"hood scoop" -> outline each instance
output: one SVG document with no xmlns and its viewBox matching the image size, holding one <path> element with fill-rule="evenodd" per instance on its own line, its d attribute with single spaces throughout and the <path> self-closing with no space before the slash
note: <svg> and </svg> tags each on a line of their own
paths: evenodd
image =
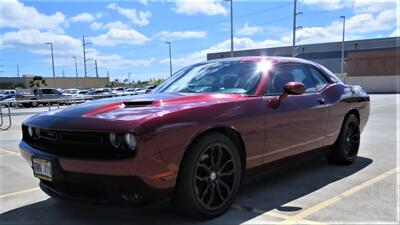
<svg viewBox="0 0 400 225">
<path fill-rule="evenodd" d="M 154 101 L 126 101 L 128 102 L 124 102 L 123 104 L 125 107 L 126 108 L 133 108 L 144 107 L 152 105 Z"/>
</svg>

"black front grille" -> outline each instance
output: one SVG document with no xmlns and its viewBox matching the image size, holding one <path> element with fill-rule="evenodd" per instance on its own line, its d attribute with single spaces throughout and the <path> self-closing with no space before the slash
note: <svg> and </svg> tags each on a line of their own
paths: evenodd
<svg viewBox="0 0 400 225">
<path fill-rule="evenodd" d="M 42 180 L 41 181 L 42 183 L 54 191 L 67 196 L 78 198 L 89 200 L 99 201 L 103 201 L 107 200 L 108 196 L 105 187 L 98 184 L 83 183 L 63 182 L 58 182 L 54 183 Z"/>
<path fill-rule="evenodd" d="M 48 153 L 59 156 L 73 157 L 95 159 L 119 159 L 133 157 L 134 152 L 124 149 L 114 149 L 109 142 L 108 133 L 94 132 L 78 132 L 60 131 L 44 129 L 34 128 L 34 135 L 32 138 L 28 133 L 28 126 L 22 126 L 23 134 L 23 139 L 26 143 L 39 150 Z"/>
</svg>

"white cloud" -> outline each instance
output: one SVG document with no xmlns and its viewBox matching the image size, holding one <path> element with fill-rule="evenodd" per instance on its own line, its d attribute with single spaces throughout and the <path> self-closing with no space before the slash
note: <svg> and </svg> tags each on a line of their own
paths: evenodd
<svg viewBox="0 0 400 225">
<path fill-rule="evenodd" d="M 24 49 L 32 53 L 45 57 L 44 60 L 46 63 L 51 64 L 50 57 L 50 47 L 44 43 L 49 42 L 53 43 L 55 62 L 56 67 L 63 66 L 67 66 L 74 67 L 72 56 L 78 56 L 78 62 L 82 62 L 82 44 L 80 39 L 77 39 L 64 34 L 59 34 L 48 32 L 42 32 L 38 30 L 24 30 L 22 31 L 16 31 L 10 32 L 0 35 L 0 40 L 2 40 L 0 48 L 15 48 Z M 150 66 L 155 60 L 154 58 L 142 59 L 127 59 L 117 54 L 112 54 L 108 55 L 102 54 L 94 49 L 87 49 L 87 58 L 96 59 L 98 62 L 100 68 L 113 69 L 118 69 L 139 66 Z"/>
<path fill-rule="evenodd" d="M 148 0 L 139 0 L 140 3 L 144 5 L 148 5 Z"/>
<path fill-rule="evenodd" d="M 313 7 L 331 11 L 340 9 L 345 8 L 351 8 L 357 13 L 377 13 L 386 10 L 396 8 L 397 0 L 378 0 L 380 1 L 374 0 L 301 0 L 301 4 L 302 3 Z"/>
<path fill-rule="evenodd" d="M 98 22 L 93 22 L 91 25 L 90 23 L 90 28 L 94 30 L 109 29 L 129 29 L 129 27 L 125 24 L 120 21 L 116 21 L 114 22 L 110 22 L 105 24 Z"/>
<path fill-rule="evenodd" d="M 125 44 L 134 45 L 143 44 L 151 40 L 144 35 L 133 29 L 123 29 L 115 28 L 108 30 L 108 32 L 104 34 L 102 34 L 96 37 L 90 37 L 89 40 L 94 44 L 100 46 L 115 46 L 121 44 Z"/>
<path fill-rule="evenodd" d="M 112 3 L 107 6 L 108 10 L 109 9 L 117 10 L 118 13 L 126 17 L 131 20 L 134 24 L 141 26 L 144 26 L 149 24 L 149 19 L 152 15 L 153 14 L 149 11 L 138 11 L 134 8 L 131 9 L 125 8 L 120 7 L 117 3 Z"/>
<path fill-rule="evenodd" d="M 377 14 L 364 13 L 353 16 L 346 19 L 346 40 L 350 40 L 361 39 L 366 35 L 370 35 L 376 33 L 376 32 L 389 31 L 395 28 L 396 20 L 396 14 L 395 9 L 385 10 Z M 342 35 L 342 20 L 339 19 L 334 21 L 329 25 L 325 27 L 317 26 L 319 27 L 306 27 L 296 32 L 296 38 L 299 43 L 302 44 L 319 43 L 335 41 L 341 41 Z M 288 42 L 292 37 L 291 32 L 290 34 L 283 36 L 281 40 Z"/>
<path fill-rule="evenodd" d="M 79 14 L 71 18 L 70 21 L 75 23 L 78 22 L 91 22 L 96 19 L 95 18 L 95 17 L 88 13 L 82 13 L 80 14 Z"/>
<path fill-rule="evenodd" d="M 92 23 L 91 23 L 89 27 L 93 30 L 99 30 L 103 28 L 104 26 L 104 24 L 99 22 L 94 22 Z"/>
<path fill-rule="evenodd" d="M 175 3 L 175 8 L 172 10 L 180 14 L 189 15 L 201 14 L 210 15 L 227 15 L 227 11 L 223 5 L 217 0 L 177 0 Z"/>
<path fill-rule="evenodd" d="M 24 4 L 19 2 L 15 0 L 2 0 L 0 7 L 0 28 L 5 27 L 15 28 L 20 29 L 41 29 L 50 30 L 58 32 L 63 32 L 62 26 L 65 22 L 65 17 L 61 12 L 57 12 L 52 15 L 46 15 L 39 12 L 33 7 L 29 6 L 25 6 Z"/>
<path fill-rule="evenodd" d="M 97 55 L 99 54 L 92 56 L 98 61 L 100 68 L 109 69 L 120 69 L 133 67 L 148 66 L 152 65 L 155 60 L 152 56 L 152 58 L 144 59 L 133 60 L 131 59 L 127 59 L 121 56 L 116 54 L 108 55 Z"/>
<path fill-rule="evenodd" d="M 366 14 L 368 13 L 360 14 L 356 15 L 348 19 L 346 22 L 347 31 L 350 33 L 368 33 L 386 30 L 393 28 L 394 25 L 395 27 L 396 21 L 396 14 L 395 10 L 385 10 L 375 16 L 372 14 Z"/>
<path fill-rule="evenodd" d="M 208 48 L 199 51 L 184 55 L 183 57 L 173 58 L 172 60 L 174 65 L 181 66 L 187 66 L 197 62 L 205 61 L 208 53 L 217 52 L 230 51 L 230 39 L 221 42 L 216 44 Z M 249 38 L 234 38 L 234 49 L 237 50 L 247 49 L 262 48 L 281 46 L 286 44 L 279 40 L 269 40 L 269 39 L 261 41 L 254 41 Z M 169 58 L 166 58 L 160 61 L 161 63 L 165 64 L 169 63 Z"/>
<path fill-rule="evenodd" d="M 54 52 L 57 56 L 62 56 L 72 54 L 81 54 L 81 41 L 67 35 L 54 33 L 48 31 L 42 32 L 36 29 L 31 30 L 24 30 L 8 32 L 4 34 L 0 35 L 1 44 L 1 48 L 22 48 L 35 53 L 42 54 L 49 54 L 49 47 L 43 43 L 53 42 Z"/>
<path fill-rule="evenodd" d="M 173 31 L 175 32 L 169 31 L 162 31 L 158 33 L 153 36 L 164 41 L 171 41 L 187 39 L 206 38 L 207 34 L 207 32 L 203 31 Z"/>
<path fill-rule="evenodd" d="M 254 34 L 259 33 L 263 31 L 262 27 L 258 26 L 249 26 L 248 22 L 246 22 L 243 27 L 237 30 L 237 34 L 243 36 L 250 36 Z"/>
<path fill-rule="evenodd" d="M 314 6 L 312 7 L 320 8 L 326 10 L 335 10 L 340 9 L 344 7 L 344 1 L 342 0 L 301 0 L 300 2 L 304 4 Z"/>
<path fill-rule="evenodd" d="M 397 29 L 393 31 L 390 35 L 390 37 L 400 37 L 400 28 L 397 28 Z"/>
</svg>

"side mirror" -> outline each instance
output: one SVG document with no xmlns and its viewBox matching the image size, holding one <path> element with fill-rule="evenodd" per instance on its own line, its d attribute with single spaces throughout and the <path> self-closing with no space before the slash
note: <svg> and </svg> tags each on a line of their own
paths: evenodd
<svg viewBox="0 0 400 225">
<path fill-rule="evenodd" d="M 289 95 L 300 95 L 304 93 L 305 91 L 305 87 L 303 83 L 299 82 L 289 82 L 285 84 L 283 94 L 276 98 L 271 100 L 268 105 L 272 108 L 278 108 L 282 101 Z"/>
<path fill-rule="evenodd" d="M 305 91 L 305 87 L 303 83 L 299 82 L 287 82 L 284 87 L 284 91 L 288 94 L 295 95 L 299 95 L 304 93 Z"/>
</svg>

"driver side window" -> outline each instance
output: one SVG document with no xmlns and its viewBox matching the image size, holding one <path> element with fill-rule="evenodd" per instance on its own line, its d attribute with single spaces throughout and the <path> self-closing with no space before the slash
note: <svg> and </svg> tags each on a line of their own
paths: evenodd
<svg viewBox="0 0 400 225">
<path fill-rule="evenodd" d="M 306 91 L 304 92 L 313 92 L 317 91 L 315 84 L 313 80 L 306 67 L 302 65 L 282 65 L 273 71 L 272 71 L 268 81 L 268 85 L 267 94 L 282 94 L 284 91 L 284 87 L 286 83 L 291 82 L 300 82 L 304 84 Z"/>
</svg>

